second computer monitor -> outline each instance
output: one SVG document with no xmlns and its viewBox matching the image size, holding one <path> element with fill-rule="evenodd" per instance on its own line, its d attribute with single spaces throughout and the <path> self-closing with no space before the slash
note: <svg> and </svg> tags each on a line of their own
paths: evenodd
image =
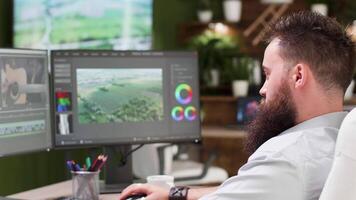
<svg viewBox="0 0 356 200">
<path fill-rule="evenodd" d="M 120 51 L 60 50 L 62 51 L 52 51 L 51 58 L 52 63 L 54 112 L 54 146 L 59 147 L 64 147 L 88 145 L 115 144 L 126 144 L 164 142 L 193 141 L 200 139 L 199 92 L 197 56 L 196 52 L 164 52 L 146 51 L 142 52 Z"/>
<path fill-rule="evenodd" d="M 0 156 L 6 156 L 16 154 L 43 150 L 51 148 L 52 144 L 51 137 L 49 91 L 48 68 L 48 56 L 47 51 L 37 50 L 11 49 L 0 49 L 0 78 L 1 82 L 0 95 Z"/>
</svg>

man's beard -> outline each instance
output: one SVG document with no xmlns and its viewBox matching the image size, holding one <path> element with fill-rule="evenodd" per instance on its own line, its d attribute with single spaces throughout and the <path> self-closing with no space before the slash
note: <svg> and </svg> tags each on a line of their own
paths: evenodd
<svg viewBox="0 0 356 200">
<path fill-rule="evenodd" d="M 276 136 L 296 124 L 296 108 L 294 103 L 292 99 L 291 92 L 284 80 L 284 84 L 280 87 L 280 91 L 276 95 L 270 102 L 266 103 L 261 103 L 258 109 L 255 119 L 250 122 L 247 127 L 247 131 L 248 135 L 245 145 L 245 151 L 250 154 L 254 153 L 262 144 L 271 138 Z"/>
</svg>

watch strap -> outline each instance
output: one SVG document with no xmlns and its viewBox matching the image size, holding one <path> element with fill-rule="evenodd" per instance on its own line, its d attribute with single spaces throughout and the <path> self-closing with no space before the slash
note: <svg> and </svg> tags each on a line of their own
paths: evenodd
<svg viewBox="0 0 356 200">
<path fill-rule="evenodd" d="M 187 198 L 189 187 L 183 186 L 175 186 L 177 187 L 173 187 L 170 189 L 169 196 L 169 200 L 187 200 Z"/>
</svg>

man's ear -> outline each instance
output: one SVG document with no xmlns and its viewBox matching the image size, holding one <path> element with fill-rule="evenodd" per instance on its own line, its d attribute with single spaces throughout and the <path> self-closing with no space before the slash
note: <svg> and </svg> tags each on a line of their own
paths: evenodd
<svg viewBox="0 0 356 200">
<path fill-rule="evenodd" d="M 303 88 L 306 84 L 307 83 L 310 71 L 310 69 L 308 65 L 302 63 L 298 63 L 292 68 L 290 72 L 292 77 L 292 81 L 293 87 L 297 89 L 299 88 Z"/>
</svg>

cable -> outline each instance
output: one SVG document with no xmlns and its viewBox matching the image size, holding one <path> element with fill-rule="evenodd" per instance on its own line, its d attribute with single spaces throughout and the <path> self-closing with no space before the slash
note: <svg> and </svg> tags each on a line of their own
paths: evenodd
<svg viewBox="0 0 356 200">
<path fill-rule="evenodd" d="M 125 154 L 123 156 L 123 152 L 121 150 L 120 155 L 121 159 L 120 160 L 120 166 L 122 166 L 126 164 L 127 160 L 127 159 L 131 154 L 139 149 L 145 145 L 143 144 L 141 144 L 136 147 L 132 149 Z"/>
</svg>

